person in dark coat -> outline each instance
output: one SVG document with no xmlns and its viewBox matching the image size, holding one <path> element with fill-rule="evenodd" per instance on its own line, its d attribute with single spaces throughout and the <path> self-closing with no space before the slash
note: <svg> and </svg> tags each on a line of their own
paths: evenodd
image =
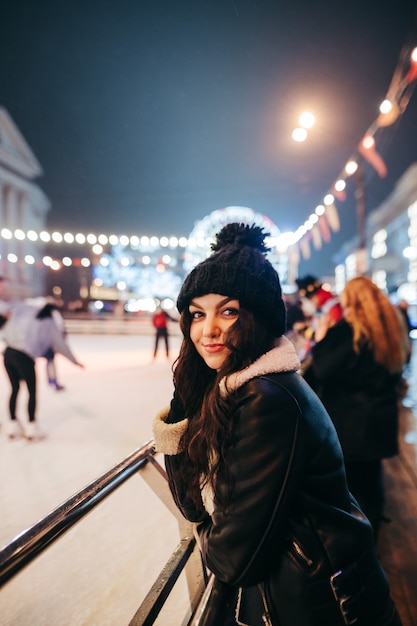
<svg viewBox="0 0 417 626">
<path fill-rule="evenodd" d="M 170 489 L 177 507 L 194 525 L 194 532 L 205 565 L 215 576 L 215 588 L 221 590 L 223 615 L 217 617 L 216 625 L 247 624 L 251 626 L 342 626 L 349 623 L 359 626 L 397 626 L 401 623 L 390 595 L 388 582 L 376 556 L 371 525 L 348 491 L 341 447 L 332 421 L 316 394 L 297 372 L 300 364 L 293 346 L 285 336 L 285 311 L 278 274 L 266 257 L 265 235 L 260 227 L 229 224 L 218 233 L 213 254 L 191 271 L 181 289 L 177 302 L 183 339 L 178 359 L 174 365 L 174 394 L 170 407 L 160 412 L 154 423 L 155 448 L 164 454 Z"/>
<path fill-rule="evenodd" d="M 391 303 L 386 295 L 367 276 L 360 276 L 348 281 L 340 298 L 345 317 L 335 325 L 326 329 L 321 324 L 316 333 L 317 343 L 313 346 L 311 366 L 304 373 L 304 377 L 316 391 L 327 409 L 335 425 L 343 450 L 349 488 L 372 523 L 376 538 L 383 517 L 384 495 L 382 459 L 392 457 L 398 453 L 398 436 L 399 390 L 403 368 L 407 360 L 408 347 L 407 332 L 397 309 Z"/>
</svg>

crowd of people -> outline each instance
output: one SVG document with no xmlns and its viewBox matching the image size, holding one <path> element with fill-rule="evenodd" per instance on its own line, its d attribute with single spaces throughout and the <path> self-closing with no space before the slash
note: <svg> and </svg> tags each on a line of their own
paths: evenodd
<svg viewBox="0 0 417 626">
<path fill-rule="evenodd" d="M 37 418 L 37 384 L 36 361 L 40 358 L 46 359 L 46 369 L 49 383 L 59 392 L 64 387 L 58 382 L 54 360 L 55 354 L 59 353 L 79 367 L 84 367 L 72 352 L 65 335 L 63 321 L 56 304 L 46 301 L 10 301 L 7 294 L 7 282 L 0 276 L 0 337 L 4 345 L 4 367 L 10 383 L 11 391 L 8 404 L 9 418 L 6 428 L 9 439 L 24 437 L 31 441 L 43 439 L 46 435 L 39 426 Z M 22 382 L 26 385 L 28 393 L 27 416 L 17 416 L 17 401 Z"/>
</svg>

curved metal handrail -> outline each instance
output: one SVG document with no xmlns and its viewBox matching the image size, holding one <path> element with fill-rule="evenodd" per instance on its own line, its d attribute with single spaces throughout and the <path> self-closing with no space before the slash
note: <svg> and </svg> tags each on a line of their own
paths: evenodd
<svg viewBox="0 0 417 626">
<path fill-rule="evenodd" d="M 156 460 L 154 441 L 151 439 L 114 467 L 56 508 L 43 518 L 19 534 L 0 550 L 0 587 L 4 585 L 106 498 L 135 473 L 148 467 L 151 474 L 145 477 L 146 471 L 141 471 L 142 475 L 151 487 L 174 514 L 178 513 L 169 495 L 166 472 Z M 208 577 L 202 563 L 199 551 L 194 549 L 196 543 L 189 524 L 179 514 L 180 542 L 130 622 L 130 626 L 150 626 L 156 619 L 180 574 L 185 568 L 190 598 L 191 619 L 187 623 L 193 626 L 217 626 L 217 619 L 219 604 L 219 594 L 213 576 L 207 586 Z M 163 485 L 166 490 L 166 494 L 160 493 Z"/>
<path fill-rule="evenodd" d="M 108 496 L 118 487 L 134 474 L 154 456 L 155 452 L 153 439 L 149 441 L 103 475 L 92 482 L 82 490 L 57 507 L 45 517 L 16 536 L 13 540 L 0 550 L 0 587 L 28 564 L 47 547 L 55 541 Z"/>
</svg>

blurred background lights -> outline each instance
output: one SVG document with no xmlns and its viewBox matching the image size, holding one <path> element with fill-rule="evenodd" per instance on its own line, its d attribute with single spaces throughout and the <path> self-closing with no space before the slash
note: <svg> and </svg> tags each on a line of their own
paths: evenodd
<svg viewBox="0 0 417 626">
<path fill-rule="evenodd" d="M 346 174 L 350 175 L 348 176 L 352 175 L 356 172 L 358 168 L 358 164 L 356 161 L 352 160 L 346 164 L 345 169 Z"/>
<path fill-rule="evenodd" d="M 291 135 L 293 140 L 297 142 L 303 142 L 306 140 L 307 136 L 307 132 L 305 128 L 302 128 L 298 127 L 293 130 Z"/>
<path fill-rule="evenodd" d="M 311 112 L 305 111 L 300 115 L 299 119 L 299 123 L 301 127 L 305 129 L 309 129 L 313 127 L 315 123 L 316 119 L 314 115 Z"/>
<path fill-rule="evenodd" d="M 346 187 L 346 182 L 342 179 L 338 179 L 340 180 L 337 180 L 334 186 L 336 191 L 343 191 Z"/>
<path fill-rule="evenodd" d="M 386 114 L 388 113 L 392 110 L 393 106 L 392 102 L 390 100 L 386 99 L 381 103 L 379 109 L 382 114 Z"/>
</svg>

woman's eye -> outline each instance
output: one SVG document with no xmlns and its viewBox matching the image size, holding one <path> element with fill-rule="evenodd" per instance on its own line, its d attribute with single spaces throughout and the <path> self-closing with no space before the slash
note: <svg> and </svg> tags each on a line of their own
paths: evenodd
<svg viewBox="0 0 417 626">
<path fill-rule="evenodd" d="M 194 320 L 198 319 L 203 316 L 202 312 L 198 311 L 190 311 L 191 319 Z"/>
<path fill-rule="evenodd" d="M 228 308 L 224 309 L 223 313 L 228 316 L 238 316 L 239 312 L 239 310 L 235 308 Z"/>
</svg>

